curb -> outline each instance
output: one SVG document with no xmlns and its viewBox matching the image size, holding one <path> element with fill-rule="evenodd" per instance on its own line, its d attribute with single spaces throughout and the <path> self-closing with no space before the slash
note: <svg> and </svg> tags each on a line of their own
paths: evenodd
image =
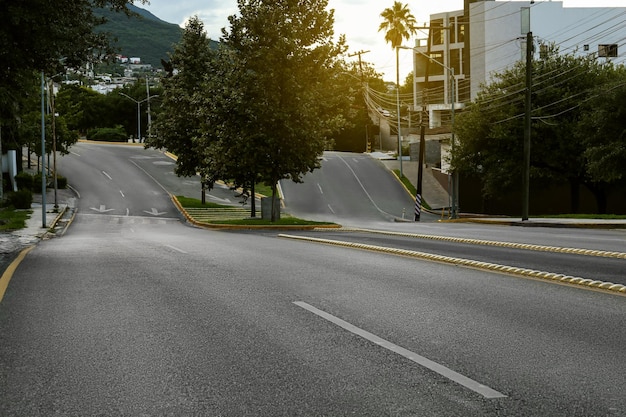
<svg viewBox="0 0 626 417">
<path fill-rule="evenodd" d="M 470 223 L 507 226 L 528 227 L 564 228 L 593 229 L 626 229 L 626 223 L 613 223 L 609 221 L 603 223 L 583 222 L 584 223 L 576 222 L 569 223 L 561 221 L 549 222 L 538 220 L 521 220 L 507 219 L 497 220 L 493 219 L 489 220 L 473 217 L 464 217 L 466 218 L 454 219 L 444 219 L 438 220 L 438 222 L 445 223 Z"/>
<path fill-rule="evenodd" d="M 9 283 L 15 271 L 25 257 L 36 245 L 32 245 L 20 251 L 18 255 L 11 263 L 0 277 L 0 303 L 3 298 Z"/>
<path fill-rule="evenodd" d="M 220 224 L 216 224 L 201 222 L 192 217 L 173 194 L 169 196 L 177 208 L 183 215 L 189 223 L 193 224 L 194 226 L 206 229 L 221 230 L 265 230 L 263 229 L 272 230 L 311 230 L 321 228 L 340 228 L 343 226 L 334 224 L 330 225 L 242 225 Z"/>
</svg>

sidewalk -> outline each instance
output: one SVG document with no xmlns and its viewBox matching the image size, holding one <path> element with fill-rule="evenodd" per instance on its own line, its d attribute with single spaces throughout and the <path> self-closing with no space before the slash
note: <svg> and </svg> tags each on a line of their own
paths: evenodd
<svg viewBox="0 0 626 417">
<path fill-rule="evenodd" d="M 563 218 L 530 218 L 524 221 L 520 218 L 497 216 L 476 216 L 459 218 L 457 219 L 440 220 L 442 222 L 475 223 L 510 226 L 531 227 L 587 228 L 606 229 L 626 229 L 626 219 L 585 219 Z M 434 211 L 450 207 L 449 194 L 433 176 L 430 168 L 424 168 L 423 173 L 422 184 L 423 198 Z M 403 174 L 415 187 L 417 183 L 418 161 L 402 160 L 402 167 Z M 400 161 L 393 159 L 380 159 L 381 163 L 391 171 L 400 169 Z"/>
<path fill-rule="evenodd" d="M 44 210 L 42 204 L 42 194 L 33 194 L 33 203 L 31 204 L 32 214 L 26 223 L 26 227 L 22 229 L 14 231 L 11 234 L 15 236 L 26 245 L 34 243 L 43 238 L 53 229 L 63 226 L 63 217 L 74 212 L 76 205 L 76 197 L 71 189 L 58 189 L 56 199 L 57 207 L 55 207 L 55 198 L 53 189 L 48 189 L 46 194 L 45 223 L 44 222 Z"/>
</svg>

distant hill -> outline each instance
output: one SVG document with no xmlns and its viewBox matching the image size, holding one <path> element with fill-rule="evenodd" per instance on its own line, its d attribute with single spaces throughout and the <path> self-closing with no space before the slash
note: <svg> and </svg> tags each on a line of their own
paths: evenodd
<svg viewBox="0 0 626 417">
<path fill-rule="evenodd" d="M 107 22 L 96 30 L 110 33 L 117 41 L 113 43 L 114 47 L 120 51 L 119 53 L 127 57 L 140 57 L 142 64 L 151 64 L 156 68 L 161 68 L 161 59 L 168 60 L 174 45 L 180 42 L 183 31 L 178 25 L 163 21 L 146 10 L 129 4 L 130 10 L 140 15 L 140 17 L 135 16 L 129 17 L 122 13 L 117 13 L 104 9 L 97 9 L 96 14 L 107 18 Z"/>
</svg>

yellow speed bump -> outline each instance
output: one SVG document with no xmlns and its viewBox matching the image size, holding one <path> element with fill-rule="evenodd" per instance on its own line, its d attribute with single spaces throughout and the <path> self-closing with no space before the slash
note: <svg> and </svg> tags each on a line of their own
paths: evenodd
<svg viewBox="0 0 626 417">
<path fill-rule="evenodd" d="M 620 252 L 574 248 L 549 246 L 543 245 L 496 241 L 467 238 L 409 233 L 367 229 L 355 228 L 342 228 L 338 231 L 353 232 L 359 232 L 397 236 L 452 242 L 456 243 L 475 244 L 489 246 L 511 248 L 547 252 L 562 253 L 611 258 L 626 259 L 626 252 Z"/>
<path fill-rule="evenodd" d="M 413 258 L 429 260 L 456 265 L 499 272 L 519 276 L 550 281 L 597 289 L 626 296 L 626 286 L 607 282 L 593 280 L 577 277 L 528 269 L 459 258 L 440 255 L 436 255 L 423 252 L 392 248 L 367 244 L 302 236 L 283 234 L 279 234 L 278 237 L 351 248 L 368 250 L 383 253 L 405 256 Z"/>
</svg>

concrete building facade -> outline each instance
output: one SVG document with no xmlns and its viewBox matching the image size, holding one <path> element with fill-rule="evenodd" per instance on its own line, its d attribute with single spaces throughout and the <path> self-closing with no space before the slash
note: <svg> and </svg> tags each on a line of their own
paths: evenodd
<svg viewBox="0 0 626 417">
<path fill-rule="evenodd" d="M 565 7 L 561 1 L 522 1 L 466 0 L 464 9 L 430 15 L 429 31 L 424 31 L 424 36 L 415 40 L 414 65 L 414 111 L 423 111 L 426 107 L 430 128 L 449 124 L 452 105 L 457 109 L 476 97 L 482 86 L 493 80 L 493 75 L 510 67 L 524 58 L 526 47 L 526 32 L 532 31 L 536 57 L 543 52 L 541 45 L 555 44 L 561 54 L 569 53 L 590 55 L 622 65 L 626 60 L 626 8 Z"/>
</svg>

